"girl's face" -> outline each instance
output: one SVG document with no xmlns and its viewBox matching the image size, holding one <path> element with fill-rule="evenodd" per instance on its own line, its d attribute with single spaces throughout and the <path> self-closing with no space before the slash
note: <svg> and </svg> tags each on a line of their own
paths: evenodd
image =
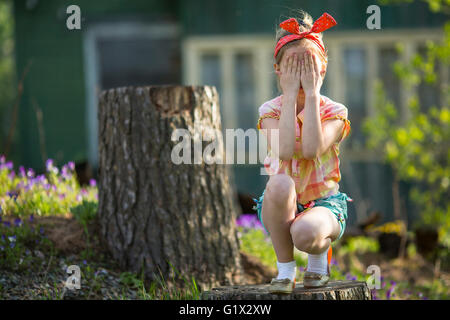
<svg viewBox="0 0 450 320">
<path fill-rule="evenodd" d="M 316 46 L 308 41 L 301 41 L 298 45 L 292 46 L 287 49 L 284 53 L 282 58 L 280 64 L 274 63 L 274 67 L 276 71 L 280 71 L 280 65 L 285 63 L 286 57 L 296 52 L 298 58 L 299 56 L 302 61 L 305 53 L 309 51 L 315 55 L 317 61 L 318 61 L 320 73 L 323 79 L 326 73 L 326 65 L 322 59 L 319 50 Z M 302 87 L 300 82 L 300 92 L 304 92 L 303 91 Z"/>
</svg>

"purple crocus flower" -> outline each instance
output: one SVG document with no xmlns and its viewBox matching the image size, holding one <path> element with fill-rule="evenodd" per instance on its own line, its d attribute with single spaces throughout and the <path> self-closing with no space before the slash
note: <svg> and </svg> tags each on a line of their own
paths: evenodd
<svg viewBox="0 0 450 320">
<path fill-rule="evenodd" d="M 67 165 L 64 165 L 62 168 L 61 174 L 63 178 L 67 180 L 70 179 L 71 175 L 71 174 L 68 169 Z"/>
<path fill-rule="evenodd" d="M 9 228 L 11 225 L 9 221 L 4 221 L 3 223 L 5 227 Z"/>
<path fill-rule="evenodd" d="M 24 167 L 22 166 L 20 166 L 19 169 L 20 176 L 24 178 L 25 176 L 26 178 L 26 172 Z"/>
<path fill-rule="evenodd" d="M 22 223 L 22 220 L 20 218 L 16 218 L 14 221 L 14 225 L 17 227 L 20 227 Z"/>
<path fill-rule="evenodd" d="M 91 187 L 95 187 L 97 184 L 95 179 L 90 179 L 89 183 Z"/>
<path fill-rule="evenodd" d="M 44 233 L 44 228 L 42 227 L 41 226 L 39 231 L 42 236 Z"/>
<path fill-rule="evenodd" d="M 243 214 L 239 216 L 239 217 L 236 221 L 237 226 L 242 226 L 240 227 L 248 228 L 261 229 L 262 227 L 261 223 L 258 219 L 256 215 L 252 214 Z"/>
<path fill-rule="evenodd" d="M 372 298 L 373 300 L 377 300 L 378 298 L 376 294 L 376 289 L 372 289 L 371 292 Z"/>
<path fill-rule="evenodd" d="M 8 161 L 8 162 L 0 164 L 0 169 L 6 168 L 7 169 L 11 170 L 13 169 L 13 165 L 12 161 Z"/>
<path fill-rule="evenodd" d="M 8 178 L 11 180 L 13 180 L 15 177 L 15 173 L 16 172 L 12 171 L 8 174 Z"/>
<path fill-rule="evenodd" d="M 0 250 L 3 251 L 4 251 L 4 246 L 0 246 Z"/>
<path fill-rule="evenodd" d="M 332 258 L 330 262 L 331 265 L 338 266 L 338 263 L 336 259 Z"/>
<path fill-rule="evenodd" d="M 15 246 L 15 242 L 11 242 L 10 244 L 10 248 L 14 248 Z"/>
<path fill-rule="evenodd" d="M 42 175 L 37 176 L 35 180 L 37 183 L 43 184 L 45 182 L 46 178 L 44 174 L 40 174 Z"/>
<path fill-rule="evenodd" d="M 0 164 L 1 164 L 5 163 L 6 159 L 4 155 L 1 155 L 0 158 Z"/>
<path fill-rule="evenodd" d="M 32 213 L 29 218 L 29 221 L 32 222 L 34 221 L 34 216 Z"/>
<path fill-rule="evenodd" d="M 392 291 L 391 287 L 389 290 L 388 288 L 388 291 L 386 293 L 386 299 L 390 299 Z"/>
<path fill-rule="evenodd" d="M 35 173 L 33 169 L 31 168 L 29 168 L 27 172 L 27 176 L 30 178 L 33 178 L 35 175 Z"/>
<path fill-rule="evenodd" d="M 72 171 L 76 170 L 75 169 L 75 165 L 73 161 L 70 161 L 68 164 L 69 169 Z"/>
<path fill-rule="evenodd" d="M 53 167 L 53 159 L 47 159 L 46 162 L 46 167 L 47 171 L 51 171 L 51 170 Z"/>
</svg>

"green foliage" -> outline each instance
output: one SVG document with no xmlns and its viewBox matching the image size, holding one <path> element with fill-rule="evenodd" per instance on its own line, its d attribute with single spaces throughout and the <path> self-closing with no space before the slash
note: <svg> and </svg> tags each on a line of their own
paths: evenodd
<svg viewBox="0 0 450 320">
<path fill-rule="evenodd" d="M 74 207 L 70 208 L 70 210 L 73 215 L 80 224 L 86 227 L 89 223 L 90 223 L 96 218 L 98 207 L 98 202 L 83 200 L 82 203 Z"/>
<path fill-rule="evenodd" d="M 372 238 L 361 236 L 349 238 L 345 245 L 341 246 L 339 250 L 340 254 L 363 254 L 369 252 L 375 253 L 379 251 L 379 244 L 377 240 Z"/>
<path fill-rule="evenodd" d="M 422 213 L 422 219 L 419 223 L 431 224 L 438 227 L 441 241 L 447 241 L 450 230 L 450 205 L 449 200 L 450 188 L 450 110 L 449 106 L 450 98 L 448 83 L 444 82 L 436 67 L 438 62 L 442 67 L 448 67 L 450 63 L 450 21 L 444 25 L 444 38 L 439 42 L 427 42 L 425 55 L 416 54 L 408 61 L 397 61 L 393 66 L 393 70 L 407 89 L 414 89 L 422 83 L 433 84 L 439 84 L 443 103 L 439 106 L 426 106 L 420 109 L 420 103 L 417 95 L 409 97 L 408 106 L 411 116 L 404 122 L 400 121 L 396 106 L 386 99 L 383 87 L 379 81 L 376 85 L 375 115 L 363 122 L 363 131 L 367 136 L 367 148 L 372 149 L 382 156 L 386 163 L 392 166 L 396 178 L 413 183 L 410 195 L 411 199 L 420 209 Z M 450 1 L 427 1 L 431 10 L 443 12 L 449 7 Z M 386 4 L 393 1 L 382 1 Z M 401 53 L 402 49 L 400 45 L 398 49 Z M 428 112 L 422 112 L 425 108 Z"/>
<path fill-rule="evenodd" d="M 246 229 L 239 227 L 241 234 L 241 243 L 240 247 L 242 251 L 249 253 L 261 260 L 262 263 L 266 265 L 271 267 L 276 266 L 277 259 L 272 245 L 270 241 L 268 241 L 262 230 L 258 229 Z"/>
<path fill-rule="evenodd" d="M 157 280 L 151 282 L 148 287 L 145 283 L 143 273 L 139 276 L 131 272 L 125 272 L 121 273 L 120 278 L 121 283 L 126 286 L 134 289 L 138 289 L 138 299 L 151 300 L 157 299 L 164 300 L 198 300 L 201 294 L 194 278 L 189 279 L 183 275 L 169 262 L 172 274 L 171 285 L 168 284 L 162 275 L 158 275 Z M 182 280 L 184 283 L 184 288 L 178 288 L 173 285 L 177 280 Z"/>
<path fill-rule="evenodd" d="M 95 215 L 97 199 L 97 188 L 90 186 L 85 188 L 81 188 L 77 180 L 73 162 L 63 166 L 61 170 L 54 166 L 50 158 L 47 162 L 47 172 L 36 177 L 34 171 L 31 169 L 26 170 L 20 166 L 18 174 L 12 169 L 13 165 L 10 161 L 5 163 L 5 159 L 0 159 L 0 206 L 3 213 L 14 216 L 23 217 L 29 216 L 33 214 L 37 216 L 64 215 L 73 210 L 81 222 L 89 220 Z"/>
<path fill-rule="evenodd" d="M 0 226 L 0 269 L 15 271 L 23 271 L 28 270 L 41 264 L 41 257 L 35 254 L 34 250 L 38 249 L 39 251 L 50 252 L 54 251 L 50 240 L 45 236 L 43 228 L 39 225 L 33 226 L 25 222 L 20 219 L 16 219 L 13 224 L 9 221 L 4 221 Z"/>
</svg>

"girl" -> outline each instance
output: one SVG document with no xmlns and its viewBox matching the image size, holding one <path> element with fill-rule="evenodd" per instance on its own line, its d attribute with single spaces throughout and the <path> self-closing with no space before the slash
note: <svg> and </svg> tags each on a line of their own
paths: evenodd
<svg viewBox="0 0 450 320">
<path fill-rule="evenodd" d="M 270 151 L 263 164 L 270 177 L 262 196 L 256 202 L 258 217 L 271 238 L 277 258 L 278 277 L 272 280 L 269 291 L 273 293 L 291 293 L 295 285 L 296 263 L 293 257 L 293 246 L 302 251 L 308 253 L 308 265 L 304 277 L 304 287 L 322 287 L 329 281 L 329 265 L 331 258 L 331 242 L 340 239 L 344 233 L 347 216 L 347 201 L 353 201 L 344 193 L 339 192 L 340 171 L 339 166 L 339 144 L 350 132 L 350 122 L 347 118 L 348 112 L 346 107 L 320 94 L 320 91 L 327 67 L 327 55 L 323 45 L 321 32 L 335 25 L 335 20 L 325 12 L 313 25 L 310 15 L 301 10 L 299 19 L 291 18 L 280 24 L 281 29 L 277 31 L 277 42 L 274 54 L 275 62 L 274 66 L 282 92 L 282 95 L 264 103 L 259 109 L 258 129 L 264 129 Z M 278 130 L 279 139 L 272 138 L 271 130 Z M 274 149 L 280 151 L 274 155 Z"/>
</svg>

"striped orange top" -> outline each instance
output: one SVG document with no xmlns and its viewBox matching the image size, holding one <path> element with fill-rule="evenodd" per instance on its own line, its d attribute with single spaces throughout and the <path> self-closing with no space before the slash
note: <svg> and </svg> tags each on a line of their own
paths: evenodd
<svg viewBox="0 0 450 320">
<path fill-rule="evenodd" d="M 348 109 L 343 105 L 333 101 L 325 96 L 321 95 L 320 104 L 320 110 L 321 122 L 332 119 L 342 119 L 345 123 L 341 140 L 335 143 L 323 154 L 319 157 L 311 160 L 303 158 L 301 147 L 301 130 L 304 117 L 305 108 L 297 115 L 296 130 L 296 141 L 294 154 L 291 160 L 285 161 L 275 158 L 270 149 L 264 161 L 264 167 L 269 175 L 284 173 L 292 177 L 295 183 L 297 195 L 297 201 L 302 205 L 319 198 L 326 197 L 336 194 L 339 190 L 339 183 L 341 176 L 339 166 L 340 162 L 338 157 L 340 142 L 349 135 L 351 130 L 350 123 L 348 119 Z M 264 103 L 259 109 L 259 117 L 257 125 L 257 129 L 262 129 L 262 119 L 269 118 L 280 119 L 282 103 L 282 95 L 277 97 Z"/>
</svg>

